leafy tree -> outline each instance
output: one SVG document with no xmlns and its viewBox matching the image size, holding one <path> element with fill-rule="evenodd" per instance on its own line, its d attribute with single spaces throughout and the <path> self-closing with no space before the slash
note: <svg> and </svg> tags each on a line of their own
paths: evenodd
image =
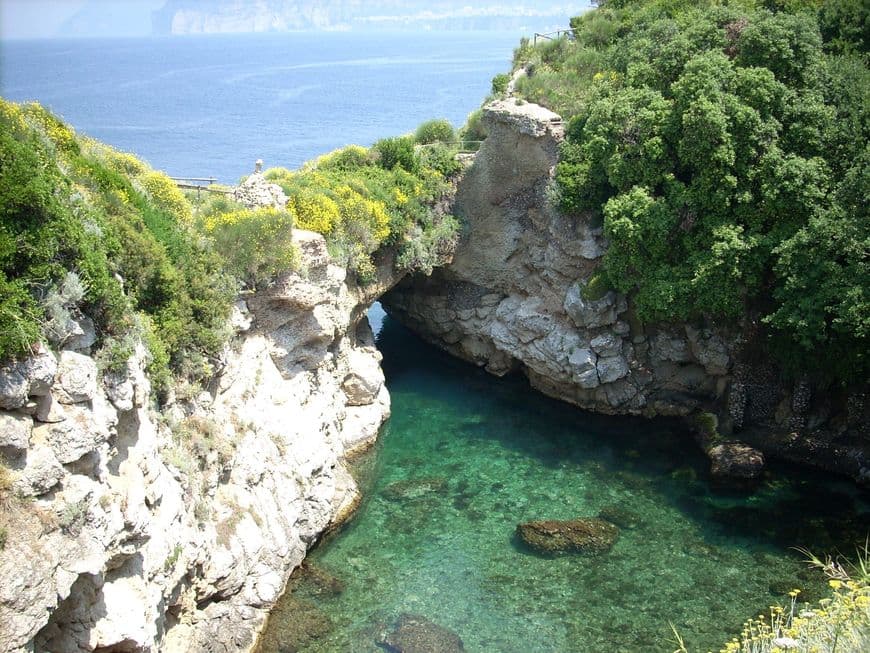
<svg viewBox="0 0 870 653">
<path fill-rule="evenodd" d="M 639 317 L 645 320 L 740 320 L 747 311 L 761 312 L 772 345 L 782 361 L 807 361 L 819 375 L 836 366 L 835 377 L 842 381 L 865 379 L 870 369 L 866 355 L 869 308 L 866 297 L 868 246 L 866 209 L 869 123 L 867 88 L 870 84 L 866 58 L 866 2 L 798 0 L 752 1 L 611 0 L 572 21 L 576 40 L 530 48 L 525 54 L 531 74 L 517 87 L 528 99 L 544 103 L 570 118 L 556 171 L 557 194 L 562 210 L 602 220 L 610 244 L 602 266 L 609 285 L 631 295 Z"/>
</svg>

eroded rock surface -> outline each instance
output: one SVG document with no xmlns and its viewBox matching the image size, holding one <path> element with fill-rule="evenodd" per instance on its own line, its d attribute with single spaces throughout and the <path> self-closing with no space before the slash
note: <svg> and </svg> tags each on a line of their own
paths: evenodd
<svg viewBox="0 0 870 653">
<path fill-rule="evenodd" d="M 0 652 L 34 651 L 247 651 L 293 570 L 323 531 L 354 509 L 359 493 L 344 463 L 347 453 L 372 441 L 389 413 L 389 401 L 371 331 L 362 317 L 373 296 L 395 281 L 385 263 L 375 289 L 359 290 L 331 260 L 322 236 L 301 230 L 293 234 L 302 253 L 305 273 L 287 272 L 265 291 L 239 298 L 232 320 L 237 334 L 221 360 L 221 372 L 207 388 L 189 389 L 159 416 L 153 410 L 149 382 L 143 371 L 147 352 L 140 346 L 123 370 L 100 376 L 93 359 L 79 351 L 46 352 L 0 369 L 0 447 L 8 463 L 14 493 L 0 501 L 0 524 L 9 535 L 0 555 Z M 312 612 L 311 628 L 326 627 Z"/>
<path fill-rule="evenodd" d="M 407 277 L 381 301 L 389 313 L 430 342 L 499 376 L 520 369 L 537 390 L 593 411 L 612 414 L 691 416 L 707 410 L 719 415 L 723 435 L 735 434 L 755 447 L 800 461 L 818 465 L 870 482 L 870 407 L 865 388 L 833 393 L 814 388 L 813 382 L 787 384 L 753 346 L 752 328 L 737 331 L 715 324 L 643 324 L 635 317 L 627 297 L 592 282 L 608 245 L 593 215 L 565 215 L 555 209 L 549 197 L 564 131 L 559 117 L 543 108 L 509 99 L 486 106 L 482 117 L 489 134 L 457 189 L 453 212 L 466 224 L 452 263 L 427 276 Z"/>
</svg>

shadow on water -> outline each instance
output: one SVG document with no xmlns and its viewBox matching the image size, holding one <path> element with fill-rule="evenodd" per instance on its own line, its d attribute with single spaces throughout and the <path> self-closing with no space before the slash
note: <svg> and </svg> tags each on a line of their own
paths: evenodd
<svg viewBox="0 0 870 653">
<path fill-rule="evenodd" d="M 618 479 L 626 485 L 656 492 L 661 501 L 668 501 L 693 520 L 718 525 L 722 533 L 755 541 L 767 540 L 776 547 L 798 546 L 808 549 L 851 553 L 856 543 L 863 540 L 870 527 L 870 497 L 848 480 L 840 480 L 822 472 L 771 461 L 760 486 L 749 491 L 710 486 L 709 462 L 685 427 L 677 420 L 598 415 L 581 410 L 537 393 L 520 374 L 497 380 L 483 370 L 456 359 L 423 342 L 401 324 L 387 317 L 383 322 L 378 339 L 388 386 L 407 380 L 447 402 L 457 394 L 478 398 L 495 417 L 492 424 L 469 418 L 456 425 L 455 435 L 468 439 L 490 439 L 535 459 L 550 470 L 579 465 L 591 466 L 601 476 Z M 517 424 L 529 426 L 525 433 L 516 431 Z M 540 421 L 547 422 L 547 429 L 533 428 Z"/>
<path fill-rule="evenodd" d="M 593 415 L 539 395 L 520 377 L 498 379 L 429 347 L 388 317 L 377 337 L 394 412 L 374 453 L 363 463 L 366 500 L 352 524 L 311 554 L 311 564 L 340 579 L 343 592 L 326 595 L 302 584 L 294 586 L 267 631 L 272 650 L 327 651 L 376 651 L 375 643 L 402 614 L 413 614 L 459 633 L 468 651 L 567 651 L 612 652 L 671 651 L 669 622 L 675 623 L 691 650 L 716 650 L 749 618 L 800 586 L 810 600 L 822 595 L 824 582 L 791 547 L 800 546 L 816 552 L 851 551 L 867 532 L 870 503 L 866 494 L 847 482 L 800 468 L 773 464 L 754 493 L 726 492 L 710 488 L 707 460 L 684 429 L 674 422 Z M 600 517 L 620 528 L 611 551 L 597 555 L 538 556 L 516 539 L 516 524 L 535 519 Z M 311 632 L 299 632 L 294 623 L 310 624 Z"/>
</svg>

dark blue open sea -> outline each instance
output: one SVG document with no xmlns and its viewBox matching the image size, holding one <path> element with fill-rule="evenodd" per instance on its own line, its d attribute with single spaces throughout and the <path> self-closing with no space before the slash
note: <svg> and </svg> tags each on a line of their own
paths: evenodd
<svg viewBox="0 0 870 653">
<path fill-rule="evenodd" d="M 401 33 L 292 33 L 276 35 L 225 35 L 139 39 L 27 41 L 0 42 L 0 95 L 13 101 L 39 100 L 82 132 L 145 159 L 155 167 L 178 176 L 213 176 L 230 183 L 250 171 L 255 160 L 262 157 L 268 166 L 279 165 L 294 168 L 317 155 L 350 143 L 368 145 L 380 138 L 410 131 L 427 118 L 447 118 L 458 128 L 489 92 L 493 75 L 509 70 L 512 51 L 522 34 L 501 32 Z"/>
</svg>

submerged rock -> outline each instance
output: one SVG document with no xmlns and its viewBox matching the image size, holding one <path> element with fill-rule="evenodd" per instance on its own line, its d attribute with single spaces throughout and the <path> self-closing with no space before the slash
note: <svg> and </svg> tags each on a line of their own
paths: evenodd
<svg viewBox="0 0 870 653">
<path fill-rule="evenodd" d="M 305 560 L 296 570 L 291 577 L 288 588 L 293 592 L 300 591 L 315 595 L 333 597 L 338 596 L 344 592 L 345 586 L 343 581 L 325 569 L 312 562 Z"/>
<path fill-rule="evenodd" d="M 621 529 L 633 530 L 639 526 L 642 522 L 641 518 L 635 513 L 617 504 L 612 504 L 604 507 L 599 511 L 598 518 L 615 525 Z"/>
<path fill-rule="evenodd" d="M 392 653 L 460 653 L 465 651 L 462 639 L 455 633 L 419 615 L 403 614 L 397 619 L 394 629 L 377 642 L 379 646 Z"/>
<path fill-rule="evenodd" d="M 304 650 L 316 641 L 327 635 L 333 629 L 333 624 L 328 616 L 311 603 L 299 600 L 291 596 L 281 600 L 269 616 L 270 627 L 259 641 L 258 650 L 282 653 L 293 653 Z"/>
<path fill-rule="evenodd" d="M 447 488 L 447 480 L 437 477 L 426 477 L 428 478 L 406 479 L 392 483 L 385 487 L 382 494 L 387 500 L 400 502 L 407 501 L 413 501 L 426 498 L 430 495 L 444 493 Z"/>
<path fill-rule="evenodd" d="M 620 529 L 615 525 L 598 517 L 585 519 L 533 521 L 517 525 L 516 533 L 525 544 L 537 552 L 549 555 L 568 553 L 577 553 L 591 555 L 604 553 L 610 550 L 618 537 Z"/>
<path fill-rule="evenodd" d="M 730 443 L 719 444 L 708 449 L 707 454 L 711 461 L 711 475 L 719 479 L 751 480 L 758 477 L 762 472 L 765 462 L 762 452 L 741 442 L 728 442 Z"/>
</svg>

